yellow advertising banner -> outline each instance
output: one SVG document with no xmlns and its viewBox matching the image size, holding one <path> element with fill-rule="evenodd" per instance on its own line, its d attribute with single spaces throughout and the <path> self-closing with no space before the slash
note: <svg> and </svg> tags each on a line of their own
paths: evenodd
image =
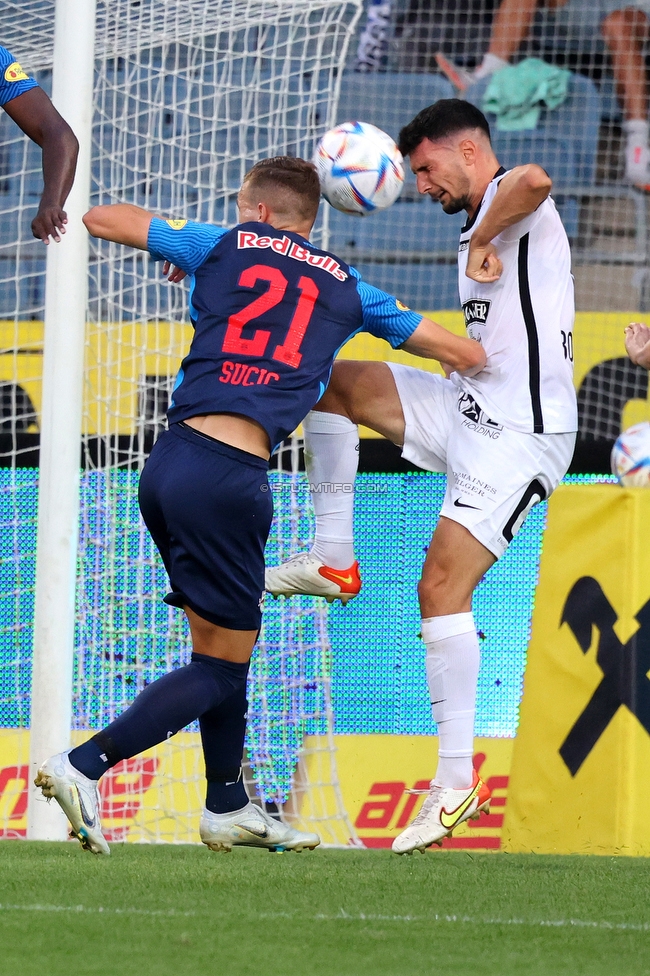
<svg viewBox="0 0 650 976">
<path fill-rule="evenodd" d="M 119 763 L 100 782 L 102 824 L 108 841 L 160 841 L 193 842 L 198 839 L 198 826 L 204 797 L 203 764 L 199 733 L 181 733 L 173 739 L 138 757 Z M 0 838 L 26 837 L 28 802 L 45 802 L 33 785 L 28 763 L 29 751 L 29 731 L 0 729 Z M 76 732 L 72 734 L 73 745 L 88 739 L 88 732 Z"/>
<path fill-rule="evenodd" d="M 383 735 L 334 736 L 334 750 L 329 749 L 327 737 L 306 738 L 302 758 L 294 779 L 296 790 L 284 809 L 291 822 L 318 830 L 324 843 L 349 844 L 351 833 L 340 814 L 342 805 L 350 824 L 365 847 L 389 849 L 394 838 L 417 813 L 424 797 L 407 791 L 426 788 L 435 765 L 436 738 Z M 108 842 L 129 841 L 197 842 L 199 818 L 203 804 L 203 761 L 198 734 L 182 733 L 140 757 L 119 764 L 101 780 L 102 822 Z M 444 847 L 477 850 L 498 850 L 501 845 L 501 830 L 506 806 L 512 739 L 477 739 L 474 763 L 494 793 L 491 812 L 461 826 L 452 838 L 444 841 Z M 41 802 L 31 784 L 28 764 L 29 734 L 26 730 L 0 730 L 0 837 L 17 838 L 26 836 L 28 795 Z M 87 733 L 74 733 L 74 742 L 85 740 Z"/>
<path fill-rule="evenodd" d="M 110 325 L 103 323 L 89 324 L 87 332 L 84 397 L 84 434 L 104 433 L 129 434 L 134 432 L 134 417 L 138 415 L 138 397 L 143 379 L 175 376 L 192 339 L 192 329 L 189 323 L 178 323 L 134 320 Z M 28 394 L 38 417 L 41 410 L 41 386 L 43 339 L 43 322 L 0 320 L 0 381 L 18 384 Z M 626 356 L 623 338 L 623 327 L 640 316 L 638 312 L 590 312 L 577 312 L 575 323 L 575 384 L 578 388 L 589 370 L 606 359 Z M 435 372 L 443 371 L 436 361 L 417 358 L 401 349 L 393 350 L 386 342 L 367 333 L 359 333 L 343 346 L 337 358 L 396 362 Z M 435 311 L 425 313 L 456 334 L 466 334 L 463 312 L 459 311 Z M 649 400 L 633 400 L 626 404 L 623 427 L 650 417 Z M 362 427 L 362 436 L 381 436 Z M 35 419 L 31 432 L 38 429 Z"/>
<path fill-rule="evenodd" d="M 550 498 L 518 732 L 515 743 L 503 837 L 503 849 L 514 852 L 579 853 L 650 855 L 650 832 L 647 825 L 650 790 L 650 491 L 609 485 L 560 487 Z"/>
<path fill-rule="evenodd" d="M 335 736 L 337 751 L 336 758 L 344 805 L 358 836 L 367 848 L 390 848 L 393 840 L 418 813 L 424 796 L 408 793 L 410 789 L 426 789 L 435 770 L 438 738 L 423 736 L 367 735 L 363 736 Z M 474 765 L 491 789 L 493 796 L 490 813 L 460 826 L 452 838 L 444 839 L 443 848 L 482 850 L 498 850 L 501 845 L 501 831 L 507 800 L 509 773 L 513 744 L 513 739 L 481 739 L 475 740 Z"/>
</svg>

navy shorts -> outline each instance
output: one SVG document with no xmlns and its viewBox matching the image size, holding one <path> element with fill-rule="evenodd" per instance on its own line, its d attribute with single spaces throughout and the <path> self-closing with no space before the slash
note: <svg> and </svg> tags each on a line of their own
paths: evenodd
<svg viewBox="0 0 650 976">
<path fill-rule="evenodd" d="M 267 478 L 267 461 L 197 432 L 185 425 L 177 423 L 161 435 L 144 467 L 139 484 L 139 504 L 146 525 L 163 559 L 173 590 L 164 600 L 174 606 L 188 606 L 201 617 L 217 625 L 234 630 L 258 630 L 261 623 L 261 605 L 264 586 L 264 550 L 273 515 L 272 500 Z"/>
</svg>

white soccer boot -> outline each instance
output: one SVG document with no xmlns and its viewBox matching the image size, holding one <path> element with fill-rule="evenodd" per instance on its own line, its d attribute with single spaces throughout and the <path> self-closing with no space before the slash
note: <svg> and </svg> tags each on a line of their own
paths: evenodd
<svg viewBox="0 0 650 976">
<path fill-rule="evenodd" d="M 295 851 L 300 852 L 306 849 L 312 850 L 320 844 L 320 839 L 317 834 L 300 832 L 274 819 L 259 807 L 250 802 L 244 808 L 225 814 L 216 814 L 204 809 L 200 824 L 200 835 L 202 842 L 215 852 L 230 852 L 233 846 L 242 846 L 266 848 L 271 851 Z"/>
<path fill-rule="evenodd" d="M 490 791 L 474 770 L 472 786 L 464 789 L 446 788 L 431 784 L 429 791 L 420 791 L 428 794 L 420 811 L 413 821 L 393 842 L 392 851 L 398 854 L 411 854 L 415 849 L 423 852 L 434 843 L 441 846 L 444 838 L 451 835 L 457 826 L 469 819 L 478 819 L 481 812 L 488 811 L 491 797 Z"/>
<path fill-rule="evenodd" d="M 646 139 L 628 139 L 625 155 L 625 173 L 627 181 L 639 188 L 646 191 L 650 190 L 650 148 L 647 144 Z"/>
<path fill-rule="evenodd" d="M 282 595 L 286 597 L 298 594 L 324 597 L 330 603 L 337 599 L 344 605 L 350 600 L 357 596 L 360 591 L 361 582 L 357 560 L 346 570 L 333 569 L 327 566 L 309 552 L 305 552 L 297 555 L 279 566 L 266 568 L 265 589 L 275 597 Z"/>
<path fill-rule="evenodd" d="M 99 813 L 101 803 L 97 782 L 90 779 L 76 769 L 69 760 L 68 751 L 54 756 L 43 763 L 39 769 L 34 784 L 41 789 L 44 797 L 56 799 L 69 821 L 73 833 L 80 842 L 83 848 L 95 854 L 110 855 L 110 849 L 102 833 Z"/>
</svg>

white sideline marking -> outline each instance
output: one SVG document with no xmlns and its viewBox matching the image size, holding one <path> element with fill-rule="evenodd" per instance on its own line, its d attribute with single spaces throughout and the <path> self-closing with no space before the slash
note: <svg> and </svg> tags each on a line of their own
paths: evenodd
<svg viewBox="0 0 650 976">
<path fill-rule="evenodd" d="M 120 908 L 90 907 L 82 905 L 74 905 L 70 906 L 33 904 L 32 905 L 4 904 L 0 903 L 0 912 L 14 912 L 27 911 L 32 912 L 85 914 L 130 915 L 152 917 L 194 917 L 200 913 L 192 911 L 180 911 L 173 909 L 152 910 L 140 909 L 134 907 Z"/>
<path fill-rule="evenodd" d="M 556 928 L 571 927 L 614 931 L 618 930 L 641 931 L 650 931 L 650 922 L 636 923 L 615 923 L 602 920 L 593 921 L 576 919 L 538 920 L 519 919 L 481 918 L 467 916 L 445 915 L 436 913 L 431 915 L 390 915 L 358 913 L 350 914 L 341 909 L 336 915 L 317 914 L 312 916 L 304 916 L 297 913 L 267 913 L 257 916 L 261 918 L 282 918 L 298 920 L 331 921 L 376 921 L 399 922 L 433 922 L 492 926 L 519 926 Z"/>
<path fill-rule="evenodd" d="M 445 915 L 436 913 L 429 915 L 392 915 L 359 913 L 353 914 L 341 909 L 335 914 L 323 914 L 305 915 L 294 912 L 277 912 L 256 914 L 254 918 L 274 920 L 281 919 L 311 921 L 391 922 L 410 923 L 414 922 L 481 925 L 486 926 L 518 926 L 552 928 L 580 928 L 596 930 L 650 932 L 650 922 L 634 923 L 616 923 L 603 920 L 560 919 L 552 920 L 533 920 L 517 918 L 480 918 L 469 916 Z M 213 916 L 213 912 L 181 911 L 173 909 L 150 910 L 131 907 L 118 908 L 92 907 L 82 905 L 0 904 L 0 912 L 41 912 L 81 914 L 103 914 L 107 915 L 179 918 Z"/>
</svg>

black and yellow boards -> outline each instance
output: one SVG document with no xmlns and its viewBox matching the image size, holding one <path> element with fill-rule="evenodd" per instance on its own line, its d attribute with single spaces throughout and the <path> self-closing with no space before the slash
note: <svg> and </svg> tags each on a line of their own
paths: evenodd
<svg viewBox="0 0 650 976">
<path fill-rule="evenodd" d="M 514 749 L 502 846 L 511 852 L 582 853 L 650 855 L 650 633 L 650 489 L 626 489 L 613 485 L 578 485 L 560 487 L 550 499 L 517 739 Z"/>
</svg>

